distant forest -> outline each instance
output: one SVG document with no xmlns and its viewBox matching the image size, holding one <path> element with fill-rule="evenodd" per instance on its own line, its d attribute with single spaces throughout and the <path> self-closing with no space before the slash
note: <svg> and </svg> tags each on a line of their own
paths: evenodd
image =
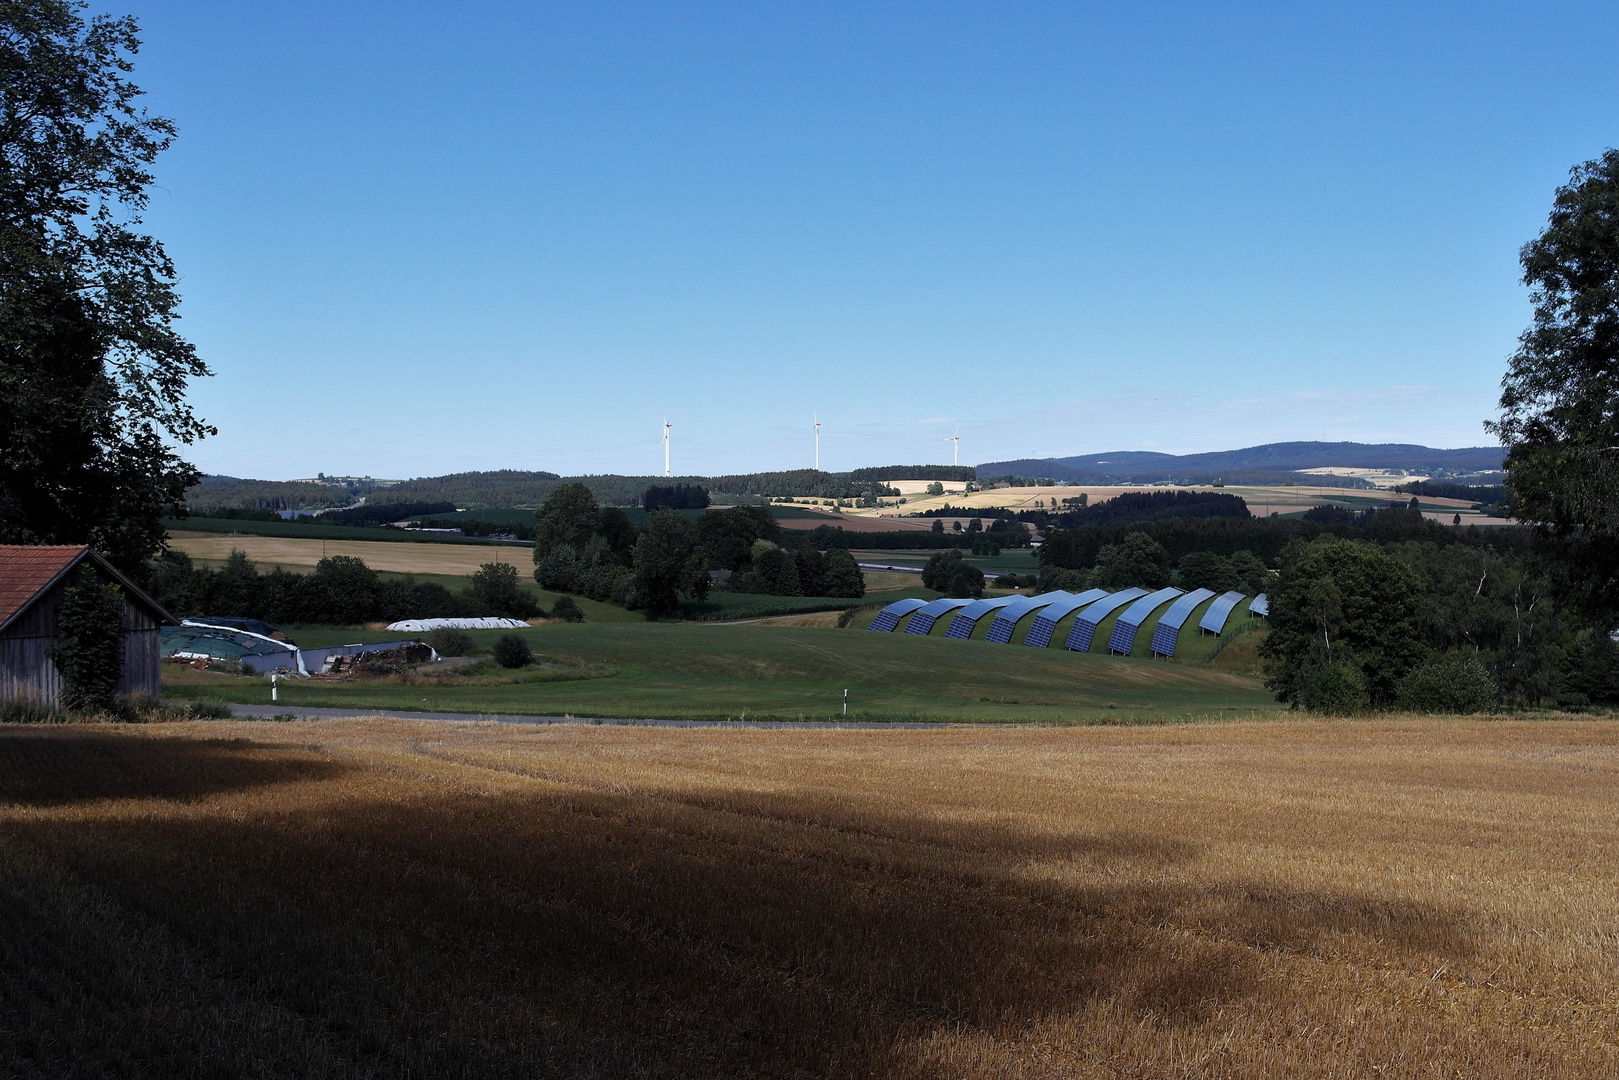
<svg viewBox="0 0 1619 1080">
<path fill-rule="evenodd" d="M 1279 484 L 1289 482 L 1322 486 L 1369 487 L 1357 478 L 1307 474 L 1300 470 L 1328 467 L 1401 470 L 1443 479 L 1501 470 L 1503 451 L 1498 447 L 1439 449 L 1410 444 L 1368 444 L 1348 442 L 1292 442 L 1261 445 L 1237 450 L 1190 455 L 1129 451 L 1046 459 L 1022 459 L 978 465 L 980 475 L 1041 476 L 1072 483 L 1101 484 L 1165 482 L 1208 483 L 1220 478 L 1229 484 Z"/>
<path fill-rule="evenodd" d="M 368 505 L 446 503 L 465 508 L 494 509 L 540 505 L 554 490 L 568 483 L 584 483 L 601 505 L 640 506 L 648 488 L 697 487 L 707 490 L 714 502 L 754 502 L 773 497 L 806 497 L 856 499 L 897 494 L 873 474 L 880 473 L 898 477 L 920 467 L 899 466 L 858 471 L 860 475 L 801 470 L 706 477 L 695 476 L 675 477 L 601 475 L 564 478 L 553 473 L 510 470 L 463 473 L 409 480 L 386 486 L 351 485 L 262 481 L 210 475 L 187 493 L 189 512 L 201 515 L 228 509 L 293 510 L 348 506 L 363 494 Z M 973 479 L 973 469 L 932 468 L 952 473 L 948 478 Z M 933 479 L 930 475 L 908 478 Z"/>
</svg>

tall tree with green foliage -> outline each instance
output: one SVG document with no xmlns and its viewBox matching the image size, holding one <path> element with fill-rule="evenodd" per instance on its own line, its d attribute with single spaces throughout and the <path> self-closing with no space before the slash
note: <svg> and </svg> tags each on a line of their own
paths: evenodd
<svg viewBox="0 0 1619 1080">
<path fill-rule="evenodd" d="M 864 577 L 853 557 L 847 549 L 833 548 L 825 552 L 822 586 L 826 596 L 844 598 L 858 598 L 865 596 L 865 584 Z"/>
<path fill-rule="evenodd" d="M 1586 609 L 1610 615 L 1619 611 L 1619 149 L 1573 168 L 1569 183 L 1557 189 L 1547 226 L 1520 254 L 1524 283 L 1532 289 L 1533 323 L 1522 335 L 1503 380 L 1499 419 L 1488 426 L 1508 448 L 1506 484 L 1510 513 L 1537 526 L 1573 570 L 1568 579 Z"/>
<path fill-rule="evenodd" d="M 576 556 L 582 553 L 601 526 L 600 509 L 590 489 L 580 482 L 558 487 L 535 512 L 535 544 L 533 550 L 533 560 L 537 566 L 558 546 L 567 545 Z"/>
<path fill-rule="evenodd" d="M 1271 597 L 1268 635 L 1260 650 L 1268 660 L 1266 682 L 1281 702 L 1309 705 L 1317 694 L 1338 703 L 1347 668 L 1350 680 L 1363 686 L 1371 705 L 1384 706 L 1393 703 L 1400 680 L 1429 653 L 1420 624 L 1423 582 L 1405 563 L 1369 544 L 1355 541 L 1325 540 L 1311 545 L 1284 566 L 1275 592 Z M 1334 693 L 1324 692 L 1329 683 Z"/>
<path fill-rule="evenodd" d="M 140 90 L 127 78 L 140 43 L 133 18 L 82 17 L 83 5 L 65 0 L 0 0 L 0 401 L 0 543 L 89 543 L 125 572 L 143 579 L 146 561 L 165 546 L 161 516 L 183 508 L 185 491 L 201 477 L 175 450 L 213 432 L 184 400 L 188 381 L 210 373 L 177 329 L 177 272 L 160 242 L 142 231 L 153 162 L 175 137 L 174 123 L 139 108 Z"/>
<path fill-rule="evenodd" d="M 707 595 L 709 580 L 707 564 L 698 541 L 697 529 L 674 510 L 660 509 L 650 515 L 647 528 L 638 539 L 634 554 L 632 598 L 635 604 L 645 610 L 649 619 L 675 613 L 681 598 L 702 599 Z"/>
</svg>

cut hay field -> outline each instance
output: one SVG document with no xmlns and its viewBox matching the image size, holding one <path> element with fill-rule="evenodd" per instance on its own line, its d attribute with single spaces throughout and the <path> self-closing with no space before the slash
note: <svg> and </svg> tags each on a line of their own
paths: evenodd
<svg viewBox="0 0 1619 1080">
<path fill-rule="evenodd" d="M 1396 720 L 1158 728 L 751 731 L 345 721 L 0 729 L 0 1072 L 10 1076 L 369 1077 L 1334 1078 L 1366 1077 L 1587 1078 L 1619 1075 L 1619 805 L 1619 729 L 1612 722 Z"/>
<path fill-rule="evenodd" d="M 185 532 L 170 533 L 169 546 L 203 563 L 223 562 L 233 549 L 243 551 L 264 573 L 277 566 L 294 571 L 311 570 L 325 555 L 361 557 L 375 571 L 469 577 L 484 563 L 503 562 L 517 566 L 520 578 L 528 579 L 533 572 L 532 549 L 520 546 L 477 545 L 289 538 Z"/>
<path fill-rule="evenodd" d="M 849 719 L 897 721 L 1004 721 L 1060 723 L 1161 722 L 1193 718 L 1244 717 L 1276 710 L 1274 699 L 1252 678 L 1173 663 L 928 637 L 809 626 L 694 624 L 586 625 L 550 624 L 521 632 L 539 655 L 586 670 L 608 666 L 619 674 L 562 681 L 537 676 L 465 682 L 414 677 L 333 682 L 295 680 L 280 683 L 279 703 L 296 706 L 639 718 L 827 720 L 841 715 L 842 691 L 849 688 Z M 165 666 L 164 694 L 178 699 L 269 704 L 268 680 Z M 330 641 L 294 626 L 288 630 L 304 647 L 387 639 L 385 631 L 329 630 Z M 488 648 L 502 631 L 474 631 L 472 637 Z"/>
</svg>

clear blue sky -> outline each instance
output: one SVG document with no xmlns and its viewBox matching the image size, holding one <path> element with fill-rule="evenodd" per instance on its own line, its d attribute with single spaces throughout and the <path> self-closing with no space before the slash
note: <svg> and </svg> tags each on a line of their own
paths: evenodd
<svg viewBox="0 0 1619 1080">
<path fill-rule="evenodd" d="M 181 266 L 186 330 L 216 371 L 192 396 L 221 432 L 192 453 L 204 470 L 275 479 L 334 472 L 404 477 L 492 467 L 648 474 L 661 470 L 660 419 L 673 421 L 675 471 L 706 474 L 810 465 L 812 414 L 823 420 L 822 467 L 949 461 L 947 438 L 960 422 L 962 463 L 1126 449 L 1194 452 L 1300 438 L 1482 445 L 1504 360 L 1531 314 L 1515 262 L 1571 166 L 1619 142 L 1619 4 L 879 4 L 219 3 L 97 0 L 140 19 L 147 43 L 136 68 L 150 108 L 179 122 L 148 220 Z"/>
</svg>

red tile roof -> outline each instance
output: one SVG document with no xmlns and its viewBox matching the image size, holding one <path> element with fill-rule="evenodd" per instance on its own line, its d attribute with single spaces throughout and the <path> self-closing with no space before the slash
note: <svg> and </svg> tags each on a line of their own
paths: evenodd
<svg viewBox="0 0 1619 1080">
<path fill-rule="evenodd" d="M 84 545 L 61 546 L 24 546 L 0 545 L 0 628 L 7 624 L 55 580 L 84 556 L 88 549 Z"/>
</svg>

